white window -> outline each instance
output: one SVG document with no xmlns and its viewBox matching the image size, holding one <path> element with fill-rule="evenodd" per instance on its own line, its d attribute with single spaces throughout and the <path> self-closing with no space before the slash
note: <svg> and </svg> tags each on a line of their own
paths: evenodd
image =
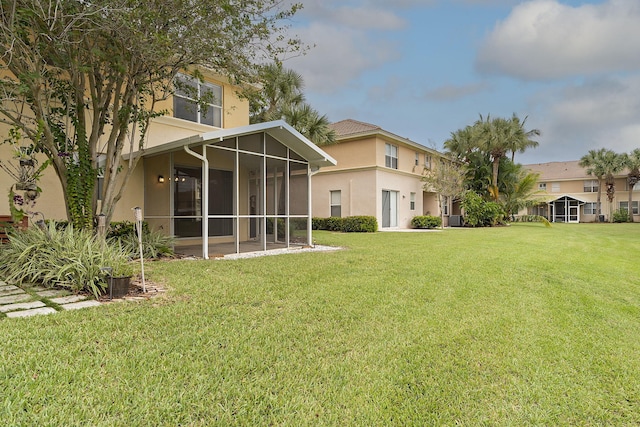
<svg viewBox="0 0 640 427">
<path fill-rule="evenodd" d="M 385 146 L 385 166 L 389 168 L 398 169 L 398 147 L 387 143 Z"/>
<path fill-rule="evenodd" d="M 585 192 L 597 192 L 599 187 L 598 182 L 597 180 L 586 180 L 584 181 L 583 190 Z"/>
<path fill-rule="evenodd" d="M 597 203 L 593 202 L 588 202 L 590 203 L 585 203 L 583 209 L 583 213 L 586 215 L 593 215 L 597 214 Z"/>
<path fill-rule="evenodd" d="M 449 215 L 449 198 L 446 196 L 442 196 L 442 211 L 444 216 Z"/>
<path fill-rule="evenodd" d="M 341 217 L 341 193 L 340 189 L 335 191 L 330 191 L 330 212 L 331 212 L 330 216 L 333 217 Z"/>
<path fill-rule="evenodd" d="M 547 189 L 547 184 L 545 183 L 539 183 L 538 185 L 538 189 L 542 191 L 546 191 Z"/>
<path fill-rule="evenodd" d="M 415 202 L 416 194 L 415 192 L 411 192 L 410 195 L 410 210 L 415 210 Z"/>
<path fill-rule="evenodd" d="M 556 183 L 552 183 L 552 192 L 560 192 L 560 183 L 554 182 Z"/>
<path fill-rule="evenodd" d="M 415 153 L 415 163 L 414 161 L 415 166 L 418 166 L 419 164 L 419 153 Z"/>
<path fill-rule="evenodd" d="M 431 156 L 429 154 L 425 154 L 425 162 L 424 164 L 427 169 L 431 169 Z"/>
<path fill-rule="evenodd" d="M 633 215 L 638 215 L 639 213 L 639 208 L 638 201 L 633 201 L 632 204 L 632 211 Z M 619 204 L 619 208 L 620 210 L 624 210 L 628 212 L 628 201 L 620 201 Z"/>
<path fill-rule="evenodd" d="M 176 78 L 176 85 L 174 97 L 174 117 L 195 122 L 217 127 L 222 127 L 222 87 L 211 83 L 204 83 L 180 74 Z"/>
</svg>

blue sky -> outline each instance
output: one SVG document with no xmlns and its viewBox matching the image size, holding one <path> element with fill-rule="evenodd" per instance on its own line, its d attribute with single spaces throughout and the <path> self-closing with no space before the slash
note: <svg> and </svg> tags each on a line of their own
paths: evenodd
<svg viewBox="0 0 640 427">
<path fill-rule="evenodd" d="M 577 160 L 589 150 L 605 147 L 622 153 L 640 147 L 640 0 L 532 0 L 528 1 L 498 0 L 299 0 L 305 7 L 292 19 L 290 31 L 312 47 L 306 55 L 286 59 L 285 66 L 302 73 L 306 84 L 305 93 L 310 104 L 333 122 L 349 118 L 378 125 L 386 130 L 438 150 L 451 133 L 486 115 L 509 117 L 515 112 L 521 118 L 527 117 L 527 127 L 541 130 L 540 146 L 515 158 L 522 163 Z"/>
</svg>

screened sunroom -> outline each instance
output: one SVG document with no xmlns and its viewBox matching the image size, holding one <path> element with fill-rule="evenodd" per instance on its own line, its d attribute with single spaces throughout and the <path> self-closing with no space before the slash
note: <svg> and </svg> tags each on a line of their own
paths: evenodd
<svg viewBox="0 0 640 427">
<path fill-rule="evenodd" d="M 206 259 L 213 256 L 311 245 L 311 175 L 322 166 L 336 165 L 336 161 L 283 121 L 277 121 L 211 132 L 150 148 L 144 153 L 144 218 L 152 229 L 162 230 L 176 238 L 176 252 L 201 256 Z"/>
</svg>

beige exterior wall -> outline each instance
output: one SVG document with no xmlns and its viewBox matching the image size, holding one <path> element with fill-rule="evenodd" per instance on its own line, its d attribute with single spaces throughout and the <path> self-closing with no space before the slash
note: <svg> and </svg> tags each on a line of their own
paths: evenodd
<svg viewBox="0 0 640 427">
<path fill-rule="evenodd" d="M 539 184 L 546 183 L 546 190 L 537 196 L 547 200 L 566 195 L 588 203 L 597 203 L 597 191 L 592 191 L 584 192 L 584 186 L 586 181 L 591 181 L 593 178 L 585 178 L 581 177 L 576 179 L 561 179 L 553 180 L 540 179 Z M 629 192 L 626 177 L 620 177 L 615 179 L 615 190 L 613 203 L 609 203 L 606 192 L 606 184 L 603 183 L 603 187 L 601 193 L 601 213 L 608 221 L 616 210 L 620 209 L 620 202 L 628 202 Z M 595 222 L 597 214 L 584 214 L 584 204 L 580 208 L 580 222 Z M 640 201 L 640 189 L 632 191 L 633 201 Z M 634 215 L 634 222 L 640 222 L 640 215 Z M 526 214 L 526 210 L 522 210 L 519 214 Z"/>
<path fill-rule="evenodd" d="M 173 110 L 172 98 L 157 104 L 157 110 L 168 110 L 168 115 L 153 119 L 147 136 L 146 147 L 151 147 L 218 129 L 213 127 L 171 117 Z M 118 203 L 112 220 L 133 220 L 133 214 L 131 208 L 138 206 L 144 206 L 145 198 L 144 178 L 151 178 L 150 185 L 157 185 L 157 175 L 161 174 L 168 179 L 170 171 L 160 168 L 153 160 L 143 159 L 138 164 L 130 179 L 122 198 Z M 43 190 L 35 205 L 31 210 L 42 212 L 47 219 L 67 219 L 61 186 L 52 165 L 45 170 L 42 178 L 38 184 Z M 249 124 L 249 103 L 237 95 L 236 88 L 219 76 L 204 73 L 206 80 L 223 86 L 223 128 L 245 126 Z M 7 200 L 9 188 L 15 182 L 4 171 L 0 170 L 0 215 L 8 215 L 10 211 Z M 0 144 L 0 160 L 12 162 L 11 146 L 5 144 Z M 0 137 L 4 139 L 8 135 L 9 125 L 0 124 Z M 122 152 L 129 153 L 128 145 Z M 40 162 L 44 161 L 44 156 L 37 158 Z M 127 162 L 123 160 L 122 165 L 126 168 Z M 146 171 L 147 163 L 151 170 Z"/>
<path fill-rule="evenodd" d="M 411 228 L 410 221 L 414 216 L 423 215 L 428 211 L 433 215 L 440 214 L 435 194 L 424 192 L 421 179 L 425 170 L 425 155 L 432 157 L 434 153 L 425 149 L 408 145 L 385 135 L 374 134 L 345 139 L 333 145 L 322 148 L 339 163 L 333 167 L 322 168 L 312 179 L 313 207 L 313 217 L 330 217 L 331 207 L 330 195 L 331 191 L 341 191 L 341 217 L 361 215 L 375 216 L 380 227 L 382 227 L 382 190 L 397 192 L 397 229 Z M 398 169 L 385 167 L 385 147 L 387 143 L 398 147 Z M 415 193 L 415 208 L 411 210 L 411 193 Z M 418 166 L 414 164 L 418 152 Z"/>
</svg>

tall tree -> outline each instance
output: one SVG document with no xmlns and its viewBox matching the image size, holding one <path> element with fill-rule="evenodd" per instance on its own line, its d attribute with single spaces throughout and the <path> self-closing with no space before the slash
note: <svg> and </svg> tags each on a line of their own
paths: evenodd
<svg viewBox="0 0 640 427">
<path fill-rule="evenodd" d="M 601 205 L 601 196 L 603 184 L 607 184 L 607 193 L 608 199 L 612 204 L 615 191 L 615 185 L 614 174 L 620 172 L 624 167 L 624 158 L 613 151 L 608 149 L 603 148 L 598 150 L 590 150 L 579 160 L 579 165 L 586 169 L 587 174 L 595 177 L 598 181 L 597 204 L 597 220 L 599 223 L 602 212 Z"/>
<path fill-rule="evenodd" d="M 280 55 L 283 49 L 299 49 L 298 40 L 286 40 L 285 29 L 280 22 L 294 14 L 300 5 L 283 8 L 281 0 L 248 0 L 241 2 L 214 0 L 187 2 L 180 0 L 103 0 L 99 2 L 72 0 L 2 0 L 0 11 L 0 41 L 4 53 L 0 58 L 0 121 L 20 129 L 51 161 L 61 183 L 69 219 L 82 227 L 90 224 L 95 213 L 104 213 L 109 221 L 143 150 L 150 119 L 163 113 L 157 110 L 157 102 L 168 97 L 174 90 L 173 83 L 177 72 L 189 72 L 197 76 L 200 67 L 228 76 L 234 82 L 250 82 L 255 62 Z M 106 155 L 102 194 L 98 197 L 95 182 L 100 152 Z M 123 168 L 121 154 L 126 145 L 133 154 Z M 97 212 L 97 199 L 102 199 L 101 212 Z"/>
<path fill-rule="evenodd" d="M 424 183 L 423 188 L 428 192 L 436 192 L 438 195 L 438 201 L 440 212 L 442 228 L 444 226 L 444 216 L 443 203 L 449 200 L 454 201 L 460 197 L 465 189 L 465 176 L 466 172 L 463 164 L 453 159 L 443 159 L 422 178 Z"/>
<path fill-rule="evenodd" d="M 628 197 L 629 221 L 634 223 L 633 206 L 633 191 L 634 187 L 640 180 L 640 148 L 637 148 L 630 153 L 625 155 L 625 160 L 624 158 L 625 165 L 628 170 L 627 177 L 627 182 L 629 190 Z"/>
<path fill-rule="evenodd" d="M 451 137 L 444 143 L 444 147 L 458 158 L 469 164 L 471 160 L 478 161 L 477 153 L 482 153 L 489 158 L 492 170 L 490 184 L 487 189 L 488 192 L 495 201 L 499 199 L 499 168 L 502 159 L 506 158 L 508 152 L 512 152 L 512 159 L 516 151 L 523 152 L 528 148 L 536 147 L 538 143 L 530 138 L 541 134 L 538 129 L 528 130 L 524 128 L 526 119 L 521 121 L 515 113 L 510 119 L 500 118 L 491 118 L 490 114 L 486 118 L 482 116 L 471 126 L 466 127 L 453 133 Z"/>
<path fill-rule="evenodd" d="M 253 124 L 273 120 L 284 120 L 315 144 L 321 146 L 335 143 L 336 137 L 335 132 L 329 127 L 330 123 L 326 115 L 322 115 L 307 103 L 304 96 L 304 81 L 302 76 L 293 70 L 284 68 L 281 62 L 269 64 L 261 67 L 259 72 L 260 90 L 253 90 L 249 88 L 244 95 L 250 100 L 250 119 Z"/>
</svg>

